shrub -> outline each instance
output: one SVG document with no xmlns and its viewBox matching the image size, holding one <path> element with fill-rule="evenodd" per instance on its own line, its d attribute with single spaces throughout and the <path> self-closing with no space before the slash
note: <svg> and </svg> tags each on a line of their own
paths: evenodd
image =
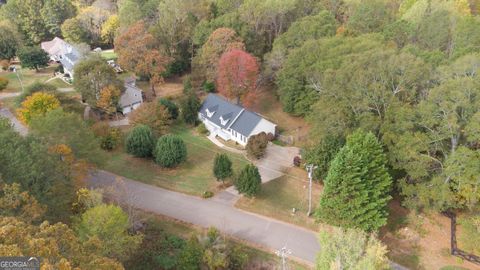
<svg viewBox="0 0 480 270">
<path fill-rule="evenodd" d="M 7 86 L 9 82 L 9 80 L 5 78 L 0 78 L 0 91 L 5 89 Z"/>
<path fill-rule="evenodd" d="M 205 81 L 202 86 L 203 90 L 207 93 L 211 93 L 215 92 L 215 83 L 213 82 Z"/>
<path fill-rule="evenodd" d="M 170 168 L 174 167 L 185 161 L 187 156 L 187 151 L 186 146 L 182 139 L 174 135 L 169 134 L 159 138 L 156 145 L 154 153 L 156 163 L 163 167 Z"/>
<path fill-rule="evenodd" d="M 259 134 L 251 136 L 248 141 L 246 146 L 247 152 L 248 155 L 257 159 L 259 159 L 264 156 L 268 143 L 267 134 L 264 132 L 259 133 Z"/>
<path fill-rule="evenodd" d="M 258 168 L 252 164 L 247 164 L 237 177 L 234 184 L 239 193 L 242 193 L 249 197 L 256 195 L 260 191 L 261 187 L 261 177 L 259 173 Z"/>
<path fill-rule="evenodd" d="M 157 103 L 153 102 L 145 102 L 135 110 L 129 115 L 129 120 L 131 124 L 136 125 L 140 124 L 149 126 L 154 134 L 158 136 L 166 133 L 171 122 L 170 119 L 170 115 L 167 108 Z"/>
<path fill-rule="evenodd" d="M 275 135 L 269 132 L 267 135 L 267 140 L 271 142 L 275 140 Z"/>
<path fill-rule="evenodd" d="M 293 160 L 293 162 L 294 166 L 299 167 L 301 164 L 301 158 L 299 156 L 295 156 Z"/>
<path fill-rule="evenodd" d="M 164 106 L 168 111 L 170 115 L 170 119 L 177 119 L 179 112 L 178 106 L 172 101 L 168 99 L 162 98 L 159 99 L 159 104 Z"/>
<path fill-rule="evenodd" d="M 204 123 L 200 123 L 197 128 L 197 132 L 200 134 L 205 135 L 209 133 L 209 131 L 206 127 Z"/>
<path fill-rule="evenodd" d="M 466 250 L 467 252 L 476 254 L 480 254 L 480 247 L 478 244 L 480 241 L 480 216 L 471 216 L 471 217 L 459 219 L 459 223 L 462 228 L 462 232 L 459 237 L 462 242 L 463 246 L 461 248 Z"/>
<path fill-rule="evenodd" d="M 137 157 L 151 157 L 154 145 L 154 136 L 149 126 L 143 125 L 138 125 L 131 131 L 127 137 L 126 142 L 126 149 L 127 153 L 131 154 Z"/>
<path fill-rule="evenodd" d="M 92 130 L 94 133 L 96 137 L 100 138 L 100 145 L 103 150 L 111 150 L 115 149 L 118 145 L 121 139 L 121 132 L 119 128 L 111 128 L 107 122 L 97 122 L 99 123 L 95 123 L 92 127 Z"/>
<path fill-rule="evenodd" d="M 183 93 L 186 94 L 191 94 L 193 89 L 193 88 L 190 76 L 186 76 L 183 81 Z"/>
<path fill-rule="evenodd" d="M 24 123 L 29 124 L 31 120 L 35 117 L 44 116 L 47 112 L 51 111 L 60 107 L 60 103 L 58 99 L 54 95 L 46 93 L 41 92 L 37 92 L 30 96 L 22 103 L 21 108 L 17 110 L 19 117 Z"/>
<path fill-rule="evenodd" d="M 202 198 L 206 198 L 204 199 L 210 198 L 214 196 L 214 193 L 210 191 L 206 191 L 202 194 Z"/>
</svg>

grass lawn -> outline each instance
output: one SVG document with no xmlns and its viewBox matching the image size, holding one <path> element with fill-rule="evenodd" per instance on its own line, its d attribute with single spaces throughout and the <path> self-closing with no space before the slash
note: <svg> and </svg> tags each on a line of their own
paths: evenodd
<svg viewBox="0 0 480 270">
<path fill-rule="evenodd" d="M 233 163 L 234 170 L 237 171 L 248 162 L 243 156 L 227 152 L 219 148 L 209 141 L 206 137 L 194 134 L 193 130 L 183 126 L 176 126 L 172 128 L 172 133 L 176 134 L 183 139 L 187 146 L 187 161 L 174 169 L 164 169 L 154 163 L 153 160 L 137 158 L 131 156 L 125 153 L 123 149 L 119 149 L 108 153 L 109 158 L 103 166 L 103 169 L 134 180 L 185 193 L 200 196 L 207 190 L 214 192 L 220 190 L 221 184 L 217 182 L 212 173 L 213 160 L 217 153 L 227 153 L 230 157 Z"/>
<path fill-rule="evenodd" d="M 49 79 L 52 78 L 54 70 L 57 65 L 53 65 L 46 68 L 40 69 L 37 73 L 35 70 L 25 69 L 19 69 L 19 76 L 22 82 L 24 87 L 25 87 L 36 81 L 44 82 Z M 21 85 L 17 77 L 17 74 L 13 72 L 0 71 L 0 77 L 9 79 L 9 83 L 6 89 L 3 90 L 3 92 L 18 92 L 22 90 Z M 61 87 L 67 87 L 66 85 Z"/>
<path fill-rule="evenodd" d="M 118 58 L 116 54 L 113 49 L 111 50 L 105 50 L 100 53 L 101 56 L 107 60 L 116 60 Z"/>
<path fill-rule="evenodd" d="M 194 234 L 206 233 L 206 230 L 197 226 L 175 220 L 168 217 L 148 213 L 144 213 L 143 216 L 147 221 L 148 226 L 155 231 L 162 231 L 164 234 L 177 236 L 186 240 Z M 226 236 L 228 241 L 233 245 L 241 248 L 248 256 L 248 264 L 245 268 L 252 269 L 275 269 L 280 266 L 280 260 L 276 255 L 246 244 L 242 241 L 230 238 Z M 309 269 L 308 267 L 289 259 L 289 269 L 296 270 Z M 153 239 L 147 236 L 147 238 Z"/>
<path fill-rule="evenodd" d="M 313 217 L 307 217 L 308 205 L 308 182 L 300 180 L 307 178 L 305 171 L 297 168 L 291 168 L 288 173 L 290 176 L 286 175 L 262 185 L 261 191 L 256 197 L 251 199 L 243 197 L 237 202 L 236 207 L 280 220 L 317 231 L 319 225 L 315 223 Z M 321 185 L 314 183 L 312 191 L 312 208 L 315 208 L 319 198 L 321 189 Z M 296 208 L 296 213 L 292 214 L 292 208 Z"/>
</svg>

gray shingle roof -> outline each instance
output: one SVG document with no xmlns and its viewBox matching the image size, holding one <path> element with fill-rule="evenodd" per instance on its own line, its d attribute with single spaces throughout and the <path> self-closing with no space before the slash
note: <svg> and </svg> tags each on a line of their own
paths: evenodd
<svg viewBox="0 0 480 270">
<path fill-rule="evenodd" d="M 230 128 L 243 135 L 248 137 L 255 127 L 261 121 L 262 117 L 255 113 L 250 111 L 246 110 L 242 107 L 232 103 L 217 95 L 213 94 L 209 94 L 203 103 L 199 111 L 203 116 L 216 125 L 225 129 Z M 220 117 L 224 120 L 230 119 L 225 125 L 222 125 Z M 215 112 L 212 117 L 208 117 L 207 108 L 209 112 Z"/>
<path fill-rule="evenodd" d="M 138 88 L 130 84 L 125 84 L 125 92 L 121 95 L 120 99 L 119 104 L 121 108 L 125 108 L 131 106 L 135 104 L 141 103 L 143 102 L 142 91 Z"/>
</svg>

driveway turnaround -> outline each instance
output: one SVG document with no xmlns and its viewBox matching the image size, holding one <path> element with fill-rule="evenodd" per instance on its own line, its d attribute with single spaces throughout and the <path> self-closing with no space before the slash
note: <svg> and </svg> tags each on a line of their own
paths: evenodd
<svg viewBox="0 0 480 270">
<path fill-rule="evenodd" d="M 258 245 L 271 251 L 278 250 L 285 246 L 292 251 L 292 256 L 311 265 L 314 263 L 316 254 L 320 249 L 315 232 L 265 217 L 245 212 L 235 208 L 231 205 L 220 200 L 204 199 L 167 190 L 123 178 L 125 187 L 134 199 L 129 200 L 131 204 L 140 209 L 170 217 L 206 228 L 213 226 L 225 233 L 239 239 Z M 120 177 L 105 171 L 99 171 L 89 176 L 88 183 L 91 187 L 115 187 L 115 179 Z"/>
</svg>

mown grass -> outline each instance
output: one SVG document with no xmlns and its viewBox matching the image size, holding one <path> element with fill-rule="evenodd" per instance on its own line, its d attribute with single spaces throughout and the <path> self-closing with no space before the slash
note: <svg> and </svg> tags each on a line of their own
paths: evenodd
<svg viewBox="0 0 480 270">
<path fill-rule="evenodd" d="M 24 87 L 26 87 L 36 81 L 43 82 L 53 77 L 53 75 L 56 65 L 54 65 L 41 69 L 37 72 L 33 70 L 21 68 L 17 65 L 18 71 L 18 78 L 17 73 L 13 72 L 0 71 L 0 77 L 8 79 L 9 81 L 8 87 L 1 92 L 18 92 L 22 91 L 22 87 L 20 81 L 22 82 Z M 61 87 L 67 87 L 66 85 Z"/>
<path fill-rule="evenodd" d="M 126 153 L 122 147 L 112 152 L 108 153 L 108 159 L 103 166 L 103 169 L 131 179 L 169 189 L 193 195 L 200 196 L 207 190 L 214 192 L 219 190 L 220 183 L 218 183 L 212 173 L 213 160 L 217 153 L 226 153 L 232 160 L 234 171 L 238 171 L 249 162 L 242 155 L 227 152 L 219 148 L 212 143 L 204 136 L 195 134 L 193 130 L 181 125 L 177 125 L 171 129 L 171 132 L 182 138 L 186 144 L 187 148 L 187 161 L 174 169 L 164 169 L 154 163 L 152 159 L 135 158 Z"/>
<path fill-rule="evenodd" d="M 310 229 L 314 230 L 318 230 L 318 224 L 316 224 L 314 218 L 307 216 L 308 208 L 308 182 L 301 180 L 306 178 L 302 169 L 293 168 L 289 170 L 288 175 L 276 179 L 262 185 L 260 193 L 254 198 L 242 198 L 237 202 L 236 207 L 280 220 Z M 321 188 L 319 184 L 314 184 L 312 191 L 312 208 L 316 208 Z M 297 211 L 293 214 L 293 208 Z"/>
</svg>

